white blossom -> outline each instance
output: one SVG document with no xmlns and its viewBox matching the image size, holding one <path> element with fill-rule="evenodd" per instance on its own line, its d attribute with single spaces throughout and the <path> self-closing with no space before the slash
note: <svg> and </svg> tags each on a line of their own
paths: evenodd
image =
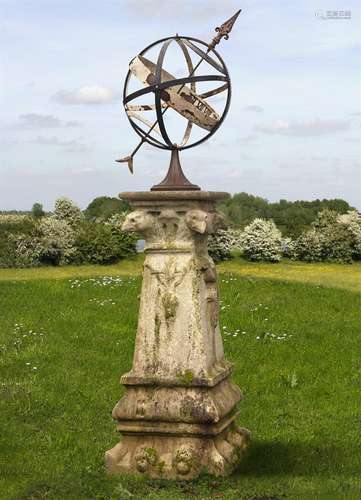
<svg viewBox="0 0 361 500">
<path fill-rule="evenodd" d="M 41 257 L 46 259 L 48 257 L 50 261 L 52 259 L 61 265 L 68 263 L 75 252 L 75 232 L 69 223 L 64 220 L 60 220 L 54 217 L 43 217 L 39 225 L 41 236 Z"/>
<path fill-rule="evenodd" d="M 267 220 L 256 218 L 253 222 L 246 226 L 242 235 L 242 244 L 244 256 L 250 260 L 257 261 L 267 261 L 276 262 L 281 259 L 281 255 L 282 247 L 281 248 L 282 238 L 281 233 L 272 220 Z"/>
<path fill-rule="evenodd" d="M 351 236 L 353 246 L 354 254 L 354 258 L 361 259 L 361 215 L 355 210 L 349 211 L 345 214 L 339 215 L 337 218 L 338 223 L 344 226 L 347 230 Z"/>
<path fill-rule="evenodd" d="M 54 214 L 54 218 L 62 221 L 66 221 L 69 225 L 74 226 L 79 223 L 82 218 L 82 213 L 79 207 L 77 207 L 73 201 L 65 197 L 59 197 L 55 202 Z"/>
<path fill-rule="evenodd" d="M 313 228 L 303 233 L 302 233 L 295 243 L 295 252 L 296 258 L 302 260 L 310 262 L 316 262 L 322 260 L 322 240 L 318 230 Z"/>
</svg>

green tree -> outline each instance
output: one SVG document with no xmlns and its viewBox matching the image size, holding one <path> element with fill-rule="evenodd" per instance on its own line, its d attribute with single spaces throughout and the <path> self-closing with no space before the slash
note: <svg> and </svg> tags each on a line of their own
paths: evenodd
<svg viewBox="0 0 361 500">
<path fill-rule="evenodd" d="M 278 202 L 271 203 L 267 200 L 263 198 L 242 192 L 234 195 L 233 197 L 220 203 L 218 207 L 227 217 L 231 226 L 242 229 L 249 224 L 256 218 L 260 218 L 268 220 L 272 219 L 280 230 L 284 236 L 296 238 L 305 231 L 311 228 L 311 224 L 317 219 L 317 214 L 325 209 L 332 210 L 340 214 L 344 214 L 353 209 L 347 202 L 341 199 L 304 201 L 300 200 L 292 202 L 282 199 Z"/>
<path fill-rule="evenodd" d="M 46 214 L 45 213 L 43 209 L 43 205 L 40 203 L 34 203 L 31 211 L 33 217 L 37 219 L 42 217 Z"/>
<path fill-rule="evenodd" d="M 94 199 L 88 206 L 84 212 L 86 218 L 91 220 L 98 219 L 106 220 L 115 214 L 131 210 L 128 203 L 122 200 L 112 197 L 102 196 Z"/>
</svg>

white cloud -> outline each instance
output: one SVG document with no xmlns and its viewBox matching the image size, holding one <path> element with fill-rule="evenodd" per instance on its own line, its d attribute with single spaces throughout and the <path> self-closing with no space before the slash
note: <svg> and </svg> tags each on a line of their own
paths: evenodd
<svg viewBox="0 0 361 500">
<path fill-rule="evenodd" d="M 34 113 L 20 114 L 18 118 L 19 122 L 14 125 L 14 128 L 25 129 L 48 128 L 74 127 L 81 126 L 80 122 L 72 120 L 73 121 L 64 121 L 53 115 L 45 115 Z"/>
<path fill-rule="evenodd" d="M 90 105 L 98 105 L 105 104 L 109 103 L 113 101 L 118 97 L 116 92 L 109 88 L 101 86 L 94 85 L 92 86 L 83 86 L 76 89 L 70 90 L 61 90 L 56 93 L 52 98 L 57 101 L 63 104 L 75 105 L 79 104 Z"/>
<path fill-rule="evenodd" d="M 266 124 L 260 124 L 255 127 L 255 130 L 267 134 L 274 134 L 301 137 L 325 135 L 347 130 L 351 128 L 350 120 L 339 120 L 341 119 L 329 120 L 316 119 L 311 121 L 297 122 L 299 121 L 286 121 L 278 120 L 272 123 Z"/>
</svg>

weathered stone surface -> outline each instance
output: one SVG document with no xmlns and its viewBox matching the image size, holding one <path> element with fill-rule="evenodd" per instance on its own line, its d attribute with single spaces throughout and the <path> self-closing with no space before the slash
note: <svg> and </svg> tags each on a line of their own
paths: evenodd
<svg viewBox="0 0 361 500">
<path fill-rule="evenodd" d="M 209 473 L 220 476 L 229 474 L 238 464 L 247 447 L 249 440 L 249 430 L 238 427 L 233 422 L 217 436 L 212 438 L 200 436 L 165 435 L 149 434 L 144 435 L 138 434 L 126 434 L 120 443 L 106 453 L 106 466 L 109 473 L 132 473 L 147 474 L 151 477 L 173 479 L 191 479 L 198 476 L 200 472 L 205 470 Z"/>
<path fill-rule="evenodd" d="M 169 422 L 216 423 L 226 416 L 242 398 L 241 392 L 238 387 L 231 383 L 229 379 L 225 379 L 213 387 L 195 386 L 174 387 L 156 386 L 127 386 L 125 394 L 115 407 L 112 414 L 114 419 L 119 420 L 152 420 Z"/>
<path fill-rule="evenodd" d="M 225 226 L 223 217 L 214 210 L 215 201 L 225 197 L 224 193 L 199 192 L 164 192 L 126 193 L 120 196 L 130 201 L 135 210 L 128 215 L 123 225 L 123 230 L 137 232 L 146 239 L 143 278 L 135 352 L 131 371 L 122 376 L 121 381 L 126 387 L 126 393 L 113 410 L 113 418 L 119 422 L 117 428 L 124 436 L 121 442 L 105 454 L 108 472 L 148 473 L 153 477 L 195 477 L 202 468 L 214 474 L 228 474 L 239 460 L 248 442 L 249 432 L 235 427 L 234 420 L 237 415 L 236 405 L 242 398 L 241 391 L 228 380 L 233 366 L 225 360 L 218 319 L 219 306 L 216 267 L 207 252 L 206 236 Z"/>
</svg>

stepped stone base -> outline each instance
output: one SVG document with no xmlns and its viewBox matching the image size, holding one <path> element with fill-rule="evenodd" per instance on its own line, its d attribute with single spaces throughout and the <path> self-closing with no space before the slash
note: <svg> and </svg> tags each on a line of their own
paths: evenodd
<svg viewBox="0 0 361 500">
<path fill-rule="evenodd" d="M 191 479 L 197 477 L 202 471 L 217 476 L 222 476 L 230 474 L 238 464 L 247 447 L 249 440 L 249 431 L 232 423 L 215 436 L 202 436 L 157 434 L 123 433 L 123 440 L 106 453 L 106 466 L 109 473 L 129 473 L 141 475 L 146 474 L 153 478 L 180 479 Z"/>
</svg>

